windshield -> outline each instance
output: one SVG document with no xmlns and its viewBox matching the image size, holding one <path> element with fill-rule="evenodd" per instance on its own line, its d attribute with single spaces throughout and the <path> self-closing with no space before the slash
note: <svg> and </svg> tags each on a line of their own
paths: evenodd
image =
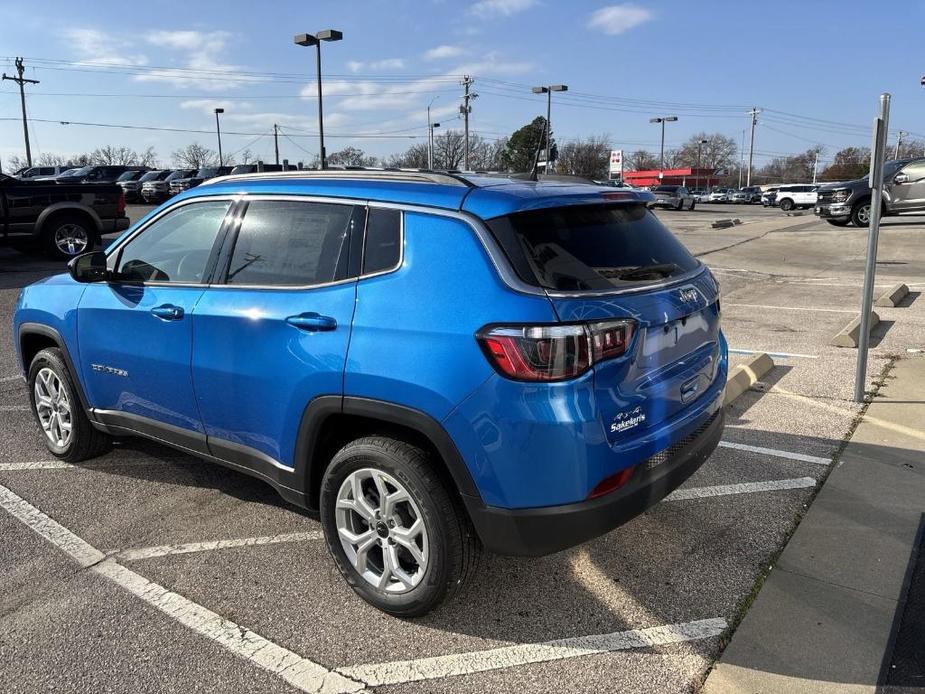
<svg viewBox="0 0 925 694">
<path fill-rule="evenodd" d="M 216 176 L 218 173 L 219 169 L 214 167 L 207 168 L 201 168 L 197 171 L 196 176 L 198 178 L 208 178 Z"/>
<path fill-rule="evenodd" d="M 139 182 L 145 182 L 149 181 L 158 180 L 162 172 L 158 171 L 150 171 L 145 173 L 139 178 Z"/>
<path fill-rule="evenodd" d="M 133 181 L 139 176 L 140 172 L 136 171 L 127 171 L 122 174 L 115 180 L 120 181 Z"/>
<path fill-rule="evenodd" d="M 659 220 L 641 204 L 631 204 L 574 206 L 523 212 L 490 220 L 488 226 L 504 250 L 521 279 L 532 285 L 554 290 L 607 290 L 648 281 L 654 282 L 682 275 L 699 267 L 699 263 Z"/>
<path fill-rule="evenodd" d="M 74 170 L 72 175 L 77 176 L 83 176 L 88 174 L 96 167 L 92 166 L 84 166 L 84 167 Z"/>
<path fill-rule="evenodd" d="M 672 185 L 662 185 L 655 188 L 655 192 L 676 192 L 679 187 Z"/>
</svg>

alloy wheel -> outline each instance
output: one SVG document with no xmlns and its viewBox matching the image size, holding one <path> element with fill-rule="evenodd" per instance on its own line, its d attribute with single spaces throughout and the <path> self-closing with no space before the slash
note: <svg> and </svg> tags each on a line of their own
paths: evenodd
<svg viewBox="0 0 925 694">
<path fill-rule="evenodd" d="M 67 393 L 58 375 L 51 369 L 46 367 L 41 369 L 36 375 L 34 387 L 35 407 L 39 421 L 46 436 L 56 447 L 63 448 L 67 446 L 71 438 L 73 424 L 71 406 Z"/>
<path fill-rule="evenodd" d="M 86 229 L 82 226 L 78 224 L 69 222 L 61 225 L 55 230 L 54 237 L 54 243 L 59 252 L 67 256 L 75 256 L 80 254 L 88 247 L 89 241 L 89 235 Z"/>
<path fill-rule="evenodd" d="M 335 523 L 340 541 L 347 558 L 359 575 L 369 584 L 389 594 L 402 594 L 414 589 L 424 577 L 427 569 L 429 552 L 427 531 L 419 507 L 408 491 L 395 477 L 376 469 L 364 468 L 355 471 L 346 477 L 339 489 L 335 509 Z"/>
</svg>

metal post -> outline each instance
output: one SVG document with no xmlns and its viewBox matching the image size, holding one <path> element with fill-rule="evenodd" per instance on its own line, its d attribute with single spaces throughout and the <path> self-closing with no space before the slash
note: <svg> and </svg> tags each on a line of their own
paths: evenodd
<svg viewBox="0 0 925 694">
<path fill-rule="evenodd" d="M 755 128 L 757 124 L 757 115 L 760 111 L 758 109 L 753 107 L 752 111 L 750 112 L 752 116 L 751 129 L 751 136 L 750 141 L 748 165 L 746 182 L 746 186 L 751 186 L 751 175 L 753 163 Z"/>
<path fill-rule="evenodd" d="M 813 172 L 813 178 L 812 183 L 815 185 L 817 181 L 817 174 L 818 156 L 818 152 L 817 152 L 814 159 Z"/>
<path fill-rule="evenodd" d="M 905 132 L 901 130 L 898 132 L 898 136 L 895 150 L 894 159 L 900 159 L 900 151 L 902 139 Z"/>
<path fill-rule="evenodd" d="M 279 159 L 278 136 L 278 125 L 274 123 L 273 129 L 274 127 L 274 140 L 275 160 L 275 164 L 279 166 Z"/>
<path fill-rule="evenodd" d="M 324 170 L 326 167 L 326 160 L 324 144 L 323 121 L 322 89 L 321 74 L 321 41 L 316 41 L 317 68 L 316 77 L 317 85 L 318 107 L 319 145 L 319 153 L 320 169 Z"/>
<path fill-rule="evenodd" d="M 551 174 L 551 150 L 550 141 L 551 129 L 550 125 L 551 109 L 551 98 L 552 90 L 550 87 L 547 91 L 547 104 L 546 127 L 545 141 L 546 157 L 545 174 Z"/>
<path fill-rule="evenodd" d="M 433 170 L 433 130 L 431 125 L 430 104 L 427 107 L 428 139 L 428 169 Z"/>
<path fill-rule="evenodd" d="M 660 157 L 660 180 L 663 176 L 664 164 L 664 151 L 665 129 L 665 121 L 663 117 L 661 120 L 661 134 Z"/>
<path fill-rule="evenodd" d="M 221 140 L 220 123 L 219 115 L 224 109 L 215 109 L 216 128 L 218 145 L 219 165 L 220 167 L 224 165 Z"/>
<path fill-rule="evenodd" d="M 854 398 L 856 402 L 863 402 L 865 393 L 867 360 L 869 345 L 870 317 L 872 308 L 881 210 L 884 158 L 888 129 L 891 94 L 883 93 L 880 98 L 880 114 L 874 121 L 869 180 L 871 195 L 867 259 L 866 263 L 859 330 L 858 353 Z"/>
<path fill-rule="evenodd" d="M 701 161 L 702 147 L 702 141 L 698 143 L 698 150 L 697 165 L 698 171 L 697 173 L 695 186 L 699 191 L 700 185 L 700 171 L 702 163 Z"/>
</svg>

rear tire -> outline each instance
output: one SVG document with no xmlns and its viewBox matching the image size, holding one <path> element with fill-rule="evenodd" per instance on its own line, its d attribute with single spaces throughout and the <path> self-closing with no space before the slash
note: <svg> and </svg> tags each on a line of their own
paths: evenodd
<svg viewBox="0 0 925 694">
<path fill-rule="evenodd" d="M 59 459 L 69 462 L 77 462 L 95 457 L 109 450 L 112 438 L 93 427 L 84 410 L 61 350 L 57 348 L 48 348 L 40 351 L 33 359 L 29 369 L 28 378 L 31 409 L 43 434 L 43 441 L 50 452 Z"/>
<path fill-rule="evenodd" d="M 794 201 L 788 198 L 784 198 L 786 199 L 781 200 L 779 204 L 780 209 L 785 212 L 788 212 L 794 209 Z"/>
<path fill-rule="evenodd" d="M 691 203 L 689 210 L 692 211 L 694 211 L 696 205 L 696 201 L 692 200 Z"/>
<path fill-rule="evenodd" d="M 92 251 L 95 244 L 94 239 L 95 232 L 84 218 L 78 215 L 66 214 L 58 214 L 53 216 L 43 224 L 42 240 L 46 253 L 53 258 L 67 260 L 88 252 Z"/>
<path fill-rule="evenodd" d="M 382 436 L 370 436 L 350 442 L 336 454 L 326 470 L 321 484 L 320 516 L 328 548 L 343 577 L 358 595 L 375 607 L 396 617 L 416 617 L 426 614 L 457 592 L 475 572 L 482 549 L 464 509 L 448 491 L 436 472 L 436 463 L 427 452 L 408 443 Z"/>
</svg>

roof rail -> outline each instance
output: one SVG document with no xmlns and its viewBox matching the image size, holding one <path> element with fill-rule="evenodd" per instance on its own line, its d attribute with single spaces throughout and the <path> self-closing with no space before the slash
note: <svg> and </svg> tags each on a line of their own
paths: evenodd
<svg viewBox="0 0 925 694">
<path fill-rule="evenodd" d="M 304 179 L 367 180 L 381 180 L 397 182 L 425 183 L 475 187 L 473 183 L 460 174 L 420 169 L 344 167 L 339 168 L 291 170 L 280 172 L 258 172 L 216 177 L 205 181 L 200 185 L 207 185 L 232 181 L 247 181 L 285 178 Z"/>
</svg>

